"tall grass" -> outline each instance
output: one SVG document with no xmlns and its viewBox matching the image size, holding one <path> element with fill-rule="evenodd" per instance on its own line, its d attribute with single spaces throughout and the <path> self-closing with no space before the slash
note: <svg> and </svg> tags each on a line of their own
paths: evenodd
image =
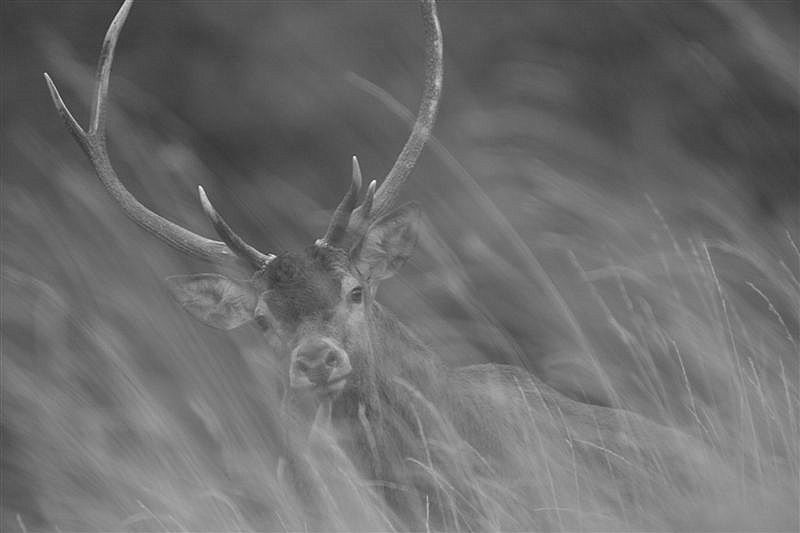
<svg viewBox="0 0 800 533">
<path fill-rule="evenodd" d="M 746 164 L 733 159 L 725 166 L 685 136 L 701 128 L 680 111 L 666 126 L 670 93 L 639 95 L 621 118 L 633 133 L 624 139 L 575 111 L 572 95 L 548 92 L 559 80 L 568 84 L 577 71 L 532 61 L 500 61 L 495 94 L 470 93 L 469 64 L 454 51 L 437 139 L 426 152 L 410 185 L 409 197 L 421 199 L 427 215 L 417 256 L 398 279 L 387 283 L 378 298 L 425 338 L 449 365 L 499 361 L 524 366 L 573 399 L 627 409 L 691 436 L 709 448 L 707 465 L 668 485 L 661 472 L 697 464 L 697 457 L 667 457 L 620 474 L 638 480 L 636 494 L 626 493 L 581 461 L 573 447 L 550 432 L 527 435 L 514 463 L 522 465 L 514 479 L 465 449 L 458 437 L 423 442 L 430 460 L 408 465 L 431 490 L 418 495 L 421 523 L 450 530 L 798 530 L 800 470 L 800 255 L 792 185 L 772 216 L 755 209 Z M 318 435 L 309 456 L 322 497 L 315 509 L 293 497 L 274 451 L 280 419 L 282 365 L 248 326 L 225 335 L 196 324 L 165 295 L 162 277 L 212 268 L 178 256 L 141 232 L 115 208 L 52 113 L 40 122 L 11 121 L 3 141 L 16 164 L 4 161 L 2 253 L 2 529 L 82 531 L 302 531 L 321 515 L 332 530 L 402 530 L 373 480 L 364 479 L 327 435 Z M 337 85 L 336 94 L 358 94 L 336 108 L 326 154 L 304 157 L 301 148 L 271 166 L 254 156 L 242 164 L 226 162 L 232 150 L 198 134 L 213 114 L 217 92 L 197 97 L 198 117 L 183 119 L 124 76 L 112 77 L 111 156 L 126 183 L 146 204 L 201 233 L 211 235 L 193 191 L 203 183 L 232 224 L 263 248 L 306 246 L 323 230 L 330 209 L 344 190 L 350 152 L 357 151 L 370 174 L 387 168 L 403 134 L 403 106 L 362 78 L 351 76 Z M 791 41 L 749 12 L 724 6 L 720 16 L 733 28 L 727 39 L 763 38 L 737 45 L 746 59 L 695 50 L 723 81 L 705 82 L 682 70 L 671 81 L 698 90 L 685 97 L 713 125 L 741 111 L 769 130 L 772 107 L 756 101 L 718 111 L 718 92 L 737 100 L 753 80 L 739 78 L 738 63 L 768 64 L 766 85 L 775 108 L 787 107 L 785 87 L 798 81 L 786 72 L 783 56 L 762 61 L 765 49 L 791 49 Z M 81 110 L 92 74 L 54 35 L 40 33 L 48 56 L 57 53 L 56 78 Z M 241 18 L 215 19 L 205 6 L 188 13 L 196 26 L 216 20 L 222 36 L 232 33 Z M 270 132 L 242 111 L 224 125 L 231 131 Z M 294 107 L 308 121 L 330 97 L 321 87 L 310 93 L 324 103 Z M 470 28 L 450 22 L 459 6 L 442 8 L 443 26 L 463 38 Z M 290 145 L 295 125 L 277 125 L 280 135 L 265 142 L 271 147 Z M 791 142 L 777 126 L 758 154 Z M 314 71 L 313 51 L 293 50 L 301 72 Z M 258 65 L 260 46 L 238 42 L 249 66 Z M 654 11 L 624 8 L 630 20 L 648 26 Z M 411 41 L 402 39 L 387 51 L 387 71 Z M 569 413 L 529 413 L 554 427 Z M 282 22 L 309 15 L 299 9 L 279 12 Z M 402 13 L 404 26 L 415 28 L 414 10 Z M 364 22 L 328 9 L 334 21 Z M 681 43 L 665 29 L 666 48 Z M 120 46 L 120 63 L 133 51 Z M 414 90 L 401 79 L 396 91 Z M 344 140 L 357 144 L 339 153 Z"/>
</svg>

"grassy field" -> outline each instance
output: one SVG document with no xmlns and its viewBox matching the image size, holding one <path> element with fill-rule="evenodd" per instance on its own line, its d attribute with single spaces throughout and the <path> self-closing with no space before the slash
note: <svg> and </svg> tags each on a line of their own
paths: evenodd
<svg viewBox="0 0 800 533">
<path fill-rule="evenodd" d="M 442 501 L 452 501 L 453 516 L 444 525 L 452 530 L 797 530 L 800 504 L 800 225 L 798 221 L 798 9 L 790 2 L 623 3 L 445 2 L 440 9 L 445 41 L 445 92 L 435 141 L 427 148 L 404 195 L 421 202 L 426 215 L 416 259 L 382 288 L 378 299 L 422 335 L 450 366 L 495 361 L 523 366 L 569 397 L 601 405 L 623 407 L 704 441 L 722 463 L 671 487 L 645 481 L 639 500 L 587 482 L 574 491 L 575 466 L 555 441 L 528 451 L 532 489 L 523 497 L 499 477 L 463 470 L 427 471 Z M 166 248 L 130 223 L 113 205 L 52 108 L 41 73 L 48 70 L 77 115 L 85 122 L 96 53 L 116 4 L 5 2 L 3 8 L 2 257 L 2 527 L 3 531 L 223 531 L 304 530 L 310 510 L 288 496 L 276 469 L 273 421 L 281 404 L 276 385 L 281 369 L 249 326 L 224 334 L 196 323 L 165 294 L 163 277 L 210 270 Z M 415 6 L 403 3 L 137 3 L 122 34 L 112 81 L 109 138 L 112 159 L 123 180 L 146 205 L 201 234 L 213 236 L 194 192 L 201 183 L 233 226 L 263 250 L 298 249 L 320 236 L 347 182 L 353 152 L 369 178 L 385 175 L 408 132 L 407 107 L 414 108 L 421 84 L 421 30 Z M 393 529 L 390 513 L 344 458 L 325 456 L 318 481 L 329 499 L 319 504 L 332 529 Z M 458 518 L 467 505 L 473 521 Z"/>
</svg>

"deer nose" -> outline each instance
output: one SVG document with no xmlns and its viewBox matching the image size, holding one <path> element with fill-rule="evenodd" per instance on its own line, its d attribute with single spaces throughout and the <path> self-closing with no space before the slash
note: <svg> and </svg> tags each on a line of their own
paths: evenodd
<svg viewBox="0 0 800 533">
<path fill-rule="evenodd" d="M 302 386 L 306 379 L 313 386 L 319 386 L 346 376 L 350 371 L 350 366 L 347 354 L 330 342 L 323 339 L 317 339 L 302 344 L 296 349 L 293 355 L 291 382 L 296 386 Z"/>
</svg>

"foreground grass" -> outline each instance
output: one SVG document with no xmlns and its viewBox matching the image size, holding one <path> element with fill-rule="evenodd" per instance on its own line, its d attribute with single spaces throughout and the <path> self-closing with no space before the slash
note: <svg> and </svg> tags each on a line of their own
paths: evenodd
<svg viewBox="0 0 800 533">
<path fill-rule="evenodd" d="M 513 235 L 496 231 L 492 216 L 511 227 L 517 225 L 488 204 L 485 225 L 465 224 L 459 240 L 449 246 L 433 224 L 426 228 L 420 262 L 381 298 L 423 332 L 450 363 L 507 360 L 528 366 L 571 396 L 630 409 L 703 440 L 722 460 L 725 468 L 699 470 L 681 486 L 663 486 L 656 471 L 635 473 L 644 480 L 643 495 L 632 499 L 592 475 L 563 442 L 530 438 L 530 448 L 518 450 L 529 468 L 520 478 L 536 481 L 521 491 L 501 476 L 468 468 L 456 442 L 436 443 L 438 454 L 451 454 L 448 468 L 409 464 L 431 477 L 439 499 L 453 508 L 443 524 L 448 528 L 563 530 L 630 529 L 790 529 L 797 525 L 798 433 L 797 303 L 800 299 L 796 244 L 791 233 L 749 228 L 727 208 L 717 210 L 713 237 L 702 236 L 703 227 L 674 228 L 653 197 L 632 205 L 552 173 L 516 191 L 524 203 L 530 188 L 547 185 L 559 195 L 535 197 L 550 213 L 572 212 L 601 239 L 521 229 Z M 53 197 L 44 202 L 15 189 L 7 206 L 8 240 L 4 243 L 3 420 L 11 479 L 21 490 L 5 521 L 66 530 L 303 530 L 310 511 L 291 499 L 277 474 L 268 419 L 278 417 L 277 363 L 261 350 L 253 330 L 224 335 L 195 326 L 165 296 L 158 277 L 199 268 L 182 264 L 119 217 L 98 188 L 86 189 L 71 162 L 56 160 L 59 177 Z M 368 480 L 361 479 L 345 459 L 330 453 L 318 465 L 329 502 L 320 502 L 332 529 L 390 529 L 397 526 Z M 528 326 L 538 317 L 561 328 L 539 340 L 540 326 Z M 488 199 L 461 192 L 462 207 Z M 243 197 L 270 197 L 256 187 L 237 192 Z M 549 352 L 525 349 L 546 342 Z"/>
</svg>

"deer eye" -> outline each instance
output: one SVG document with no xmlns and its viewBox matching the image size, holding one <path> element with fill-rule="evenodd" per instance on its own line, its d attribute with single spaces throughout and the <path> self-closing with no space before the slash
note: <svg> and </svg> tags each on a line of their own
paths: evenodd
<svg viewBox="0 0 800 533">
<path fill-rule="evenodd" d="M 351 302 L 356 303 L 361 303 L 363 298 L 363 289 L 360 285 L 351 290 L 350 294 L 350 298 Z"/>
<path fill-rule="evenodd" d="M 254 320 L 259 327 L 260 328 L 265 331 L 269 329 L 270 326 L 267 317 L 263 315 L 256 315 L 254 319 Z"/>
</svg>

